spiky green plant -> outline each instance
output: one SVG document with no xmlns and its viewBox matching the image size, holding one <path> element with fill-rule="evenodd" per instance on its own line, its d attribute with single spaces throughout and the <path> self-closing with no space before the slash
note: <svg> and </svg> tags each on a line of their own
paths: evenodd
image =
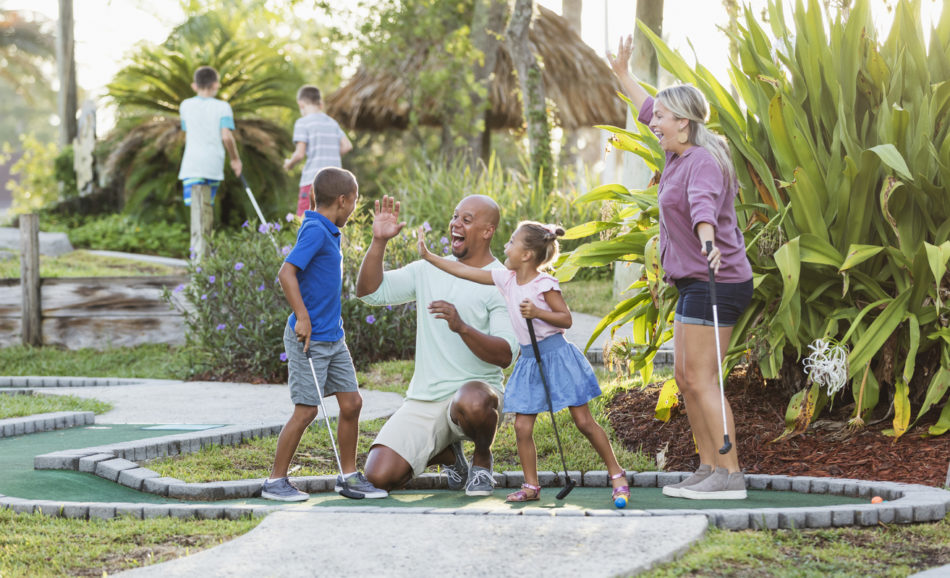
<svg viewBox="0 0 950 578">
<path fill-rule="evenodd" d="M 287 177 L 280 164 L 292 145 L 289 133 L 291 114 L 296 111 L 295 93 L 302 81 L 294 66 L 282 56 L 275 43 L 245 32 L 238 16 L 224 17 L 215 12 L 192 17 L 172 32 L 167 40 L 159 46 L 142 45 L 129 57 L 129 64 L 118 73 L 109 86 L 109 94 L 118 106 L 119 118 L 116 131 L 111 137 L 106 172 L 124 183 L 126 211 L 146 219 L 187 219 L 177 176 L 184 144 L 178 113 L 179 103 L 195 94 L 191 87 L 193 71 L 204 64 L 218 69 L 221 86 L 218 97 L 230 102 L 235 118 L 235 136 L 246 176 L 267 216 L 274 218 L 294 208 L 296 186 Z M 241 186 L 230 170 L 226 170 L 226 179 L 219 190 L 216 203 L 217 219 L 237 225 L 254 212 Z"/>
<path fill-rule="evenodd" d="M 754 272 L 755 291 L 752 304 L 737 324 L 727 356 L 731 365 L 747 354 L 769 379 L 778 377 L 818 339 L 832 340 L 848 348 L 847 367 L 859 419 L 892 398 L 895 437 L 912 425 L 912 407 L 916 405 L 916 421 L 931 408 L 939 407 L 950 384 L 950 277 L 947 272 L 950 249 L 950 13 L 946 8 L 931 34 L 929 48 L 924 45 L 919 0 L 901 0 L 895 5 L 893 25 L 884 41 L 877 39 L 867 0 L 855 0 L 848 14 L 827 15 L 817 0 L 797 0 L 788 21 L 781 1 L 770 0 L 768 11 L 772 39 L 747 8 L 734 39 L 740 53 L 729 74 L 744 106 L 701 64 L 692 67 L 641 24 L 657 51 L 662 65 L 678 79 L 702 89 L 711 107 L 710 126 L 728 137 L 741 187 L 737 208 Z M 593 190 L 584 200 L 612 200 L 624 208 L 613 220 L 588 223 L 568 233 L 578 237 L 611 230 L 614 237 L 580 247 L 562 263 L 561 277 L 569 278 L 579 267 L 598 266 L 615 259 L 645 263 L 644 278 L 633 285 L 634 294 L 600 322 L 598 333 L 613 325 L 632 323 L 637 348 L 633 367 L 648 372 L 657 346 L 670 337 L 670 309 L 676 290 L 660 284 L 656 244 L 656 188 L 631 192 L 617 184 Z M 806 387 L 791 400 L 787 417 L 788 433 L 803 431 L 829 400 L 817 384 Z M 615 144 L 662 170 L 662 157 L 649 130 L 638 135 L 613 128 Z M 950 429 L 950 403 L 946 403 L 931 433 L 937 436 Z"/>
</svg>

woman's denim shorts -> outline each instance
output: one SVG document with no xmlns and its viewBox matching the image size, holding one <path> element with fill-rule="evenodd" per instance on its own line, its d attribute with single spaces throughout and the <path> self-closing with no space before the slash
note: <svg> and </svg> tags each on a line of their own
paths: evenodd
<svg viewBox="0 0 950 578">
<path fill-rule="evenodd" d="M 685 324 L 713 326 L 713 304 L 710 297 L 708 281 L 685 278 L 674 281 L 680 294 L 675 311 L 675 320 Z M 738 283 L 731 283 L 715 282 L 718 326 L 734 326 L 750 303 L 753 292 L 753 280 Z"/>
</svg>

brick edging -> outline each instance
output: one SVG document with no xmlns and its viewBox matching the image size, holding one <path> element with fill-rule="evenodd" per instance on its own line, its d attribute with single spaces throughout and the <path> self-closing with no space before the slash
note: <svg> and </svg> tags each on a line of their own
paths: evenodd
<svg viewBox="0 0 950 578">
<path fill-rule="evenodd" d="M 74 412 L 68 411 L 38 414 L 22 417 L 0 419 L 0 438 L 64 429 L 85 425 L 90 425 L 94 423 L 94 412 L 88 411 Z"/>
</svg>

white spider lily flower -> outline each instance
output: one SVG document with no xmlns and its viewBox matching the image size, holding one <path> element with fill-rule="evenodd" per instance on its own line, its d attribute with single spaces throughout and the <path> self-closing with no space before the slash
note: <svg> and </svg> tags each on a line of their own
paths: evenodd
<svg viewBox="0 0 950 578">
<path fill-rule="evenodd" d="M 839 344 L 818 339 L 807 347 L 813 352 L 803 360 L 804 371 L 813 382 L 826 389 L 827 394 L 832 398 L 848 382 L 847 355 L 847 350 Z"/>
</svg>

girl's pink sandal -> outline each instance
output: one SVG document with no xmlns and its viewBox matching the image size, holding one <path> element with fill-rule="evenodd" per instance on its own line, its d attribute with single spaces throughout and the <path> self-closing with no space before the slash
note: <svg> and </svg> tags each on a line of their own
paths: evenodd
<svg viewBox="0 0 950 578">
<path fill-rule="evenodd" d="M 521 489 L 508 495 L 505 502 L 522 502 L 535 501 L 539 500 L 539 496 L 541 490 L 540 486 L 530 485 L 532 484 L 523 483 Z M 530 490 L 532 493 L 530 496 L 526 490 Z"/>
<path fill-rule="evenodd" d="M 629 502 L 630 496 L 629 485 L 623 485 L 618 487 L 613 488 L 612 500 L 616 500 L 621 495 L 625 497 Z M 611 481 L 625 477 L 626 473 L 623 469 L 622 471 L 614 475 L 610 476 Z"/>
</svg>

